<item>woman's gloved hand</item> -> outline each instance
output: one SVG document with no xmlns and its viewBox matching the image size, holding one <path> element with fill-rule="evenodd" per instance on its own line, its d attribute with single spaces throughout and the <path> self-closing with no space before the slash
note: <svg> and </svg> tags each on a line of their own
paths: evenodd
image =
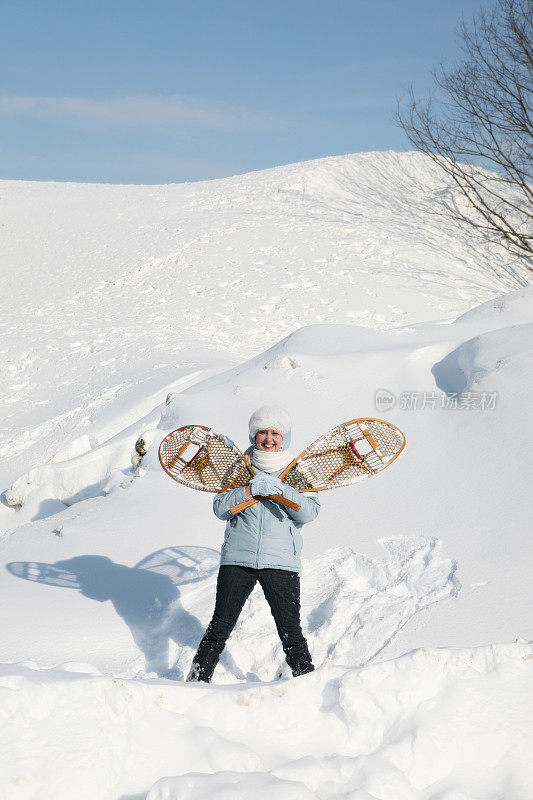
<svg viewBox="0 0 533 800">
<path fill-rule="evenodd" d="M 283 484 L 278 478 L 263 472 L 258 472 L 253 478 L 250 484 L 251 492 L 253 496 L 268 496 L 276 494 L 283 494 Z"/>
</svg>

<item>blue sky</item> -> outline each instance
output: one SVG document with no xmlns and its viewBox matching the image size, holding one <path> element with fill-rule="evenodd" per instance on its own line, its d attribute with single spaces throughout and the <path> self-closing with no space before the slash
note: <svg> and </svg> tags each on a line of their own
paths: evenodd
<svg viewBox="0 0 533 800">
<path fill-rule="evenodd" d="M 480 2 L 468 0 L 189 0 L 2 0 L 0 11 L 0 178 L 64 180 L 124 183 L 157 183 L 214 178 L 301 160 L 359 151 L 412 148 L 393 121 L 396 100 L 411 82 L 423 93 L 430 84 L 429 68 L 443 57 L 449 62 L 458 56 L 457 24 L 462 14 L 469 17 Z"/>
</svg>

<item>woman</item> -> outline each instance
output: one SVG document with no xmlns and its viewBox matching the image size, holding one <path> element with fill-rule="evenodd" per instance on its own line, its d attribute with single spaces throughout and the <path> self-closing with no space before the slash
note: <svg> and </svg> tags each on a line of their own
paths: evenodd
<svg viewBox="0 0 533 800">
<path fill-rule="evenodd" d="M 287 661 L 295 677 L 314 670 L 308 647 L 300 626 L 300 592 L 299 573 L 301 566 L 300 555 L 302 544 L 301 527 L 316 517 L 320 509 L 320 503 L 316 495 L 302 494 L 281 482 L 278 477 L 294 457 L 288 449 L 291 434 L 289 414 L 279 406 L 263 406 L 253 413 L 249 421 L 250 447 L 246 452 L 256 473 L 249 485 L 216 495 L 213 505 L 215 515 L 226 522 L 225 538 L 222 547 L 214 613 L 196 653 L 187 680 L 209 682 L 228 638 L 236 623 L 245 602 L 258 580 L 271 610 Z M 299 503 L 300 509 L 296 511 L 267 498 L 275 493 Z M 229 509 L 253 497 L 259 497 L 259 502 L 232 516 Z"/>
</svg>

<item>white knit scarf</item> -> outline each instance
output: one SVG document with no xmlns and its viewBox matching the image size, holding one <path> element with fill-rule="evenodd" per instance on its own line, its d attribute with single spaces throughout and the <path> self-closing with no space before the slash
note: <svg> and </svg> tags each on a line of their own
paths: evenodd
<svg viewBox="0 0 533 800">
<path fill-rule="evenodd" d="M 282 450 L 270 452 L 268 451 L 263 451 L 254 447 L 249 449 L 251 452 L 251 462 L 254 467 L 263 472 L 268 473 L 273 473 L 283 470 L 295 458 L 290 450 Z"/>
</svg>

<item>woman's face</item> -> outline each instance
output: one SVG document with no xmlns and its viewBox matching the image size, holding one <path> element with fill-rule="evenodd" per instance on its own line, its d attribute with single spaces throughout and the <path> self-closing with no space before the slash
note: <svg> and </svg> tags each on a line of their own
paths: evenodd
<svg viewBox="0 0 533 800">
<path fill-rule="evenodd" d="M 258 431 L 255 436 L 255 445 L 258 450 L 273 452 L 277 451 L 282 447 L 283 436 L 272 429 Z"/>
</svg>

